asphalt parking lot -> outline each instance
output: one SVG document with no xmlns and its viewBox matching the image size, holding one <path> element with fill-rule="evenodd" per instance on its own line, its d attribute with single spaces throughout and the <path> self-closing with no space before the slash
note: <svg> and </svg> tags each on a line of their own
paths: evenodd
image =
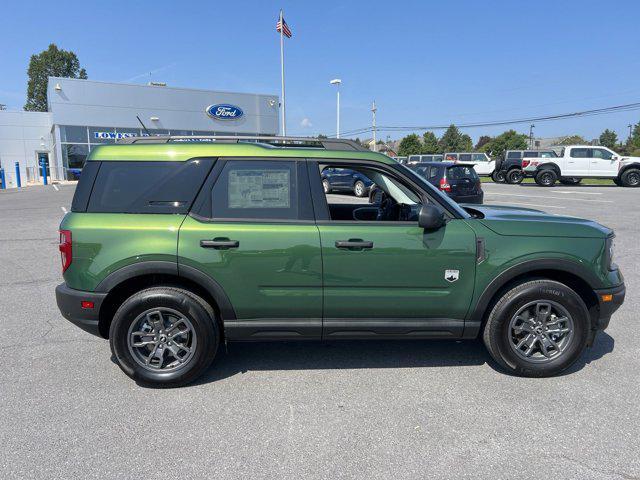
<svg viewBox="0 0 640 480">
<path fill-rule="evenodd" d="M 546 210 L 551 213 L 591 218 L 615 229 L 617 236 L 615 258 L 626 276 L 628 298 L 607 329 L 569 372 L 557 378 L 529 379 L 508 376 L 496 370 L 480 342 L 440 341 L 232 344 L 201 382 L 181 389 L 157 390 L 138 387 L 111 362 L 108 342 L 88 335 L 62 318 L 55 305 L 54 286 L 61 281 L 56 229 L 73 196 L 73 186 L 39 187 L 0 192 L 0 296 L 1 300 L 0 439 L 0 477 L 7 479 L 132 478 L 144 477 L 237 479 L 278 478 L 516 478 L 640 479 L 640 376 L 638 312 L 640 288 L 638 241 L 640 234 L 640 190 L 595 186 L 541 188 L 534 185 L 483 184 L 486 203 L 511 204 Z"/>
</svg>

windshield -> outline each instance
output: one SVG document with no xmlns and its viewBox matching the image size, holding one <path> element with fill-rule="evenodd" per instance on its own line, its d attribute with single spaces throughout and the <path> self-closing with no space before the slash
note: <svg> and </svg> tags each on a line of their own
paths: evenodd
<svg viewBox="0 0 640 480">
<path fill-rule="evenodd" d="M 447 209 L 454 212 L 462 218 L 471 218 L 471 216 L 461 207 L 454 201 L 444 193 L 439 190 L 420 175 L 413 171 L 405 165 L 397 164 L 394 167 L 410 178 L 432 196 L 438 199 L 442 204 L 446 205 Z"/>
</svg>

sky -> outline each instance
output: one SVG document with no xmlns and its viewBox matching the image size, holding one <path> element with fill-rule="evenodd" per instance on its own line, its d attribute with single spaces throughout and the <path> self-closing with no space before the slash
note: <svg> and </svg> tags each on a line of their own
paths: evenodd
<svg viewBox="0 0 640 480">
<path fill-rule="evenodd" d="M 372 100 L 377 104 L 377 123 L 381 126 L 443 125 L 552 115 L 640 102 L 640 1 L 598 1 L 400 1 L 232 1 L 76 1 L 36 2 L 24 0 L 5 4 L 0 35 L 0 102 L 12 109 L 21 109 L 25 102 L 29 56 L 54 43 L 77 54 L 90 79 L 145 84 L 150 80 L 167 82 L 169 86 L 280 95 L 280 62 L 279 37 L 274 28 L 281 7 L 294 36 L 285 40 L 287 133 L 297 135 L 336 134 L 336 90 L 328 81 L 341 77 L 341 131 L 370 127 Z M 607 127 L 624 139 L 628 136 L 628 124 L 640 121 L 640 110 L 550 122 L 536 122 L 535 137 L 547 137 L 576 134 L 595 139 Z M 509 127 L 483 127 L 464 130 L 476 140 L 480 135 L 497 135 Z M 399 138 L 404 134 L 380 132 L 378 138 Z M 528 135 L 529 123 L 512 127 Z"/>
</svg>

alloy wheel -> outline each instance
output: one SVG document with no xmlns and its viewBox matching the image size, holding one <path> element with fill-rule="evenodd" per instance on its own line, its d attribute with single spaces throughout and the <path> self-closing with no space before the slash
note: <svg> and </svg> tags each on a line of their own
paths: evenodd
<svg viewBox="0 0 640 480">
<path fill-rule="evenodd" d="M 197 337 L 192 323 L 183 315 L 175 310 L 167 308 L 157 308 L 148 310 L 139 315 L 132 323 L 128 331 L 127 342 L 129 350 L 134 360 L 145 369 L 155 372 L 163 372 L 172 371 L 183 367 L 193 358 L 197 345 Z"/>
<path fill-rule="evenodd" d="M 363 182 L 356 182 L 354 189 L 355 191 L 356 196 L 360 197 L 364 195 L 364 185 L 361 183 Z"/>
<path fill-rule="evenodd" d="M 629 185 L 632 186 L 637 186 L 640 182 L 640 172 L 634 171 L 628 174 L 626 179 Z"/>
<path fill-rule="evenodd" d="M 564 307 L 555 302 L 544 300 L 546 301 L 533 301 L 520 308 L 512 318 L 509 324 L 509 343 L 514 352 L 522 358 L 530 362 L 545 363 L 555 359 L 564 353 L 571 343 L 574 333 L 574 323 L 572 317 Z"/>
</svg>

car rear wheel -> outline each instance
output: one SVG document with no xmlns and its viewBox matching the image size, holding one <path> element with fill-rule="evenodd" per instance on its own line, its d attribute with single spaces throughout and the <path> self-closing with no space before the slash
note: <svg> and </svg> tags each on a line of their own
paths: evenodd
<svg viewBox="0 0 640 480">
<path fill-rule="evenodd" d="M 483 338 L 489 352 L 496 362 L 505 370 L 516 375 L 535 377 L 543 377 L 555 375 L 570 367 L 578 358 L 586 346 L 590 325 L 589 315 L 585 304 L 577 293 L 562 283 L 549 280 L 536 280 L 521 284 L 508 291 L 500 298 L 491 311 L 484 329 Z"/>
<path fill-rule="evenodd" d="M 640 169 L 631 168 L 624 171 L 621 177 L 621 182 L 624 187 L 640 187 Z"/>
<path fill-rule="evenodd" d="M 505 181 L 505 173 L 504 171 L 496 170 L 491 175 L 492 180 L 497 183 L 501 183 Z"/>
<path fill-rule="evenodd" d="M 354 190 L 354 194 L 358 197 L 362 197 L 366 195 L 366 188 L 363 182 L 359 180 L 355 182 L 353 190 Z"/>
<path fill-rule="evenodd" d="M 176 387 L 192 382 L 210 366 L 215 356 L 219 343 L 220 333 L 213 309 L 200 297 L 183 289 L 167 287 L 155 287 L 138 292 L 124 301 L 114 316 L 109 333 L 111 350 L 119 366 L 128 376 L 145 385 L 163 387 Z"/>
<path fill-rule="evenodd" d="M 535 178 L 535 182 L 540 186 L 548 187 L 552 187 L 555 183 L 558 177 L 554 170 L 549 169 L 545 169 L 536 173 Z"/>
<path fill-rule="evenodd" d="M 574 178 L 571 177 L 567 178 L 562 178 L 560 179 L 560 183 L 566 185 L 578 185 L 581 181 L 583 179 L 579 178 Z"/>
<path fill-rule="evenodd" d="M 331 189 L 330 184 L 328 180 L 324 179 L 322 182 L 324 193 L 327 194 L 331 192 Z"/>
<path fill-rule="evenodd" d="M 506 182 L 509 184 L 519 184 L 523 181 L 524 177 L 523 171 L 519 169 L 516 168 L 509 171 L 506 176 Z"/>
</svg>

